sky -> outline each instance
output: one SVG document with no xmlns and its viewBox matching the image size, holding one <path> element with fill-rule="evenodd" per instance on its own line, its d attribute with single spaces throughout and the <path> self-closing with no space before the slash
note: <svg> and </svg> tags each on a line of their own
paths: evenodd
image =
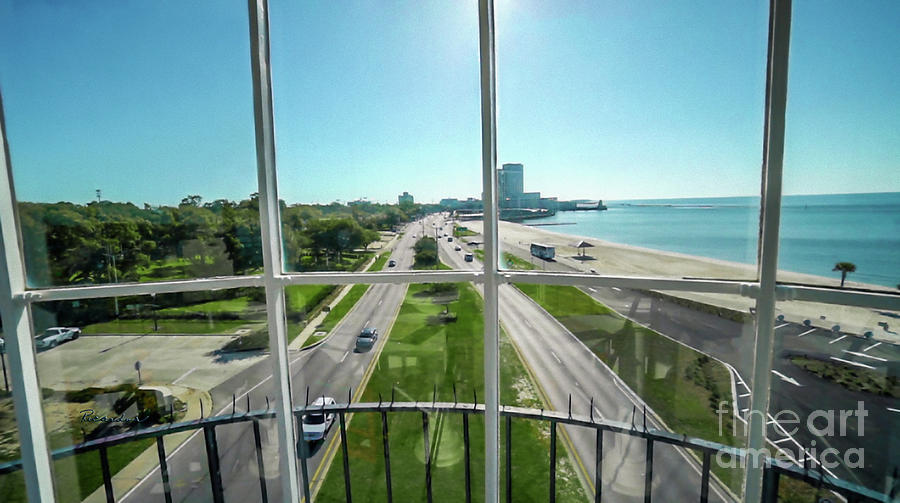
<svg viewBox="0 0 900 503">
<path fill-rule="evenodd" d="M 525 189 L 563 198 L 628 199 L 759 195 L 769 2 L 664 1 L 496 0 L 498 128 L 498 161 L 525 164 Z M 238 200 L 257 190 L 247 10 L 246 1 L 108 1 L 84 2 L 0 0 L 0 83 L 17 197 L 23 201 L 91 201 L 99 187 L 105 200 L 174 205 L 187 195 Z M 392 202 L 407 190 L 420 202 L 481 196 L 481 138 L 477 1 L 351 1 L 343 2 L 270 0 L 271 51 L 279 194 L 287 203 L 368 200 Z M 784 173 L 785 194 L 900 191 L 900 4 L 889 0 L 794 1 Z"/>
</svg>

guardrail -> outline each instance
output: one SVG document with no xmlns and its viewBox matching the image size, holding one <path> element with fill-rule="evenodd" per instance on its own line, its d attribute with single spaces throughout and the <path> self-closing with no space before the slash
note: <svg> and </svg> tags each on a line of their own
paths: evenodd
<svg viewBox="0 0 900 503">
<path fill-rule="evenodd" d="M 506 422 L 505 436 L 506 450 L 506 500 L 511 501 L 511 422 L 513 418 L 546 421 L 550 422 L 549 501 L 554 502 L 556 497 L 557 431 L 559 424 L 590 428 L 596 431 L 596 461 L 593 499 L 601 502 L 603 450 L 603 439 L 606 434 L 623 435 L 645 439 L 644 502 L 651 503 L 654 445 L 660 443 L 695 451 L 702 460 L 699 502 L 708 502 L 712 457 L 719 452 L 745 459 L 746 450 L 669 432 L 647 428 L 645 424 L 623 423 L 563 412 L 504 406 L 499 413 Z M 163 437 L 178 432 L 203 430 L 213 500 L 217 503 L 224 502 L 216 428 L 225 425 L 248 422 L 253 431 L 262 502 L 268 502 L 265 480 L 265 465 L 261 443 L 259 420 L 275 418 L 275 412 L 267 410 L 258 410 L 238 414 L 234 413 L 133 431 L 90 441 L 52 451 L 52 459 L 59 459 L 93 451 L 99 455 L 107 502 L 115 502 L 107 454 L 109 447 L 141 439 L 155 438 L 164 493 L 166 503 L 173 502 Z M 302 415 L 310 411 L 337 415 L 343 460 L 343 475 L 347 502 L 351 502 L 351 485 L 348 447 L 346 436 L 348 414 L 375 413 L 381 416 L 387 502 L 393 501 L 388 413 L 421 413 L 425 458 L 424 477 L 428 502 L 432 501 L 429 416 L 435 413 L 459 414 L 463 425 L 465 484 L 466 503 L 472 500 L 471 490 L 469 416 L 484 414 L 484 405 L 475 403 L 437 402 L 372 402 L 296 407 L 293 411 L 299 432 L 298 438 L 303 439 Z M 788 464 L 775 459 L 766 459 L 763 502 L 776 502 L 780 477 L 786 476 L 841 495 L 849 502 L 889 502 L 897 495 L 886 495 L 827 475 L 813 469 Z M 305 441 L 300 440 L 297 447 L 305 501 L 311 501 Z M 21 470 L 21 460 L 0 464 L 0 475 Z"/>
</svg>

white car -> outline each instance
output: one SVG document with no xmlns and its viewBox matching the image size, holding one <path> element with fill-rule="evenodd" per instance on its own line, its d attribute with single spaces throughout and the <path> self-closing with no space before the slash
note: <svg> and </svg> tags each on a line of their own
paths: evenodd
<svg viewBox="0 0 900 503">
<path fill-rule="evenodd" d="M 35 345 L 37 349 L 48 349 L 54 347 L 67 341 L 77 339 L 81 333 L 81 329 L 76 327 L 51 327 L 35 337 Z"/>
<path fill-rule="evenodd" d="M 316 412 L 313 408 L 330 405 L 334 405 L 336 402 L 333 397 L 318 397 L 309 407 L 307 414 L 302 415 L 303 429 L 303 439 L 308 442 L 324 439 L 333 423 L 335 418 L 335 413 L 325 413 L 324 411 Z"/>
</svg>

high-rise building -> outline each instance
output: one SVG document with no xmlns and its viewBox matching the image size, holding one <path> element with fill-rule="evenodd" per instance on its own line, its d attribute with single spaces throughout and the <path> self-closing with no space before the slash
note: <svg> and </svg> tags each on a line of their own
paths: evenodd
<svg viewBox="0 0 900 503">
<path fill-rule="evenodd" d="M 405 203 L 412 204 L 414 203 L 414 197 L 406 191 L 405 191 L 400 195 L 398 197 L 398 204 L 402 204 L 401 205 Z"/>
<path fill-rule="evenodd" d="M 498 171 L 498 188 L 500 201 L 511 200 L 518 200 L 524 192 L 524 166 L 520 163 L 505 163 Z"/>
</svg>

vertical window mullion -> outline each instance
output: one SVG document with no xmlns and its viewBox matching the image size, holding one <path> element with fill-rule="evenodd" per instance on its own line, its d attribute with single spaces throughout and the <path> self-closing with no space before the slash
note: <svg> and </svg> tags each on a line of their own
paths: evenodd
<svg viewBox="0 0 900 503">
<path fill-rule="evenodd" d="M 484 374 L 485 410 L 485 503 L 499 502 L 499 342 L 498 287 L 500 276 L 498 265 L 498 226 L 496 168 L 496 81 L 494 15 L 493 0 L 479 0 L 479 37 L 482 137 L 482 168 L 484 243 L 485 250 L 484 263 L 485 274 L 484 293 Z"/>
<path fill-rule="evenodd" d="M 33 324 L 28 305 L 13 298 L 26 290 L 26 275 L 16 208 L 16 200 L 12 176 L 11 162 L 6 141 L 6 132 L 2 101 L 0 95 L 0 231 L 2 235 L 2 252 L 0 256 L 0 311 L 6 336 L 6 351 L 9 356 L 9 371 L 28 501 L 35 503 L 54 502 L 55 498 L 53 490 L 52 464 L 47 439 L 37 372 L 36 356 L 32 342 Z"/>
<path fill-rule="evenodd" d="M 290 373 L 287 344 L 284 287 L 279 278 L 283 267 L 275 156 L 274 127 L 270 64 L 267 0 L 248 0 L 255 131 L 259 191 L 260 217 L 270 354 L 274 356 L 274 376 L 278 394 L 275 405 L 283 501 L 300 501 L 300 495 L 297 474 L 297 460 L 293 450 L 296 441 L 291 410 Z"/>
<path fill-rule="evenodd" d="M 757 324 L 756 345 L 753 365 L 748 447 L 751 452 L 757 452 L 766 446 L 766 416 L 769 404 L 774 337 L 774 316 L 776 297 L 776 280 L 781 202 L 785 123 L 791 15 L 791 0 L 771 0 L 770 9 L 769 59 L 767 73 L 767 94 L 766 99 L 763 178 L 759 265 L 760 292 L 756 302 Z M 744 501 L 760 502 L 764 466 L 757 462 L 758 456 L 748 456 L 744 487 Z"/>
</svg>

